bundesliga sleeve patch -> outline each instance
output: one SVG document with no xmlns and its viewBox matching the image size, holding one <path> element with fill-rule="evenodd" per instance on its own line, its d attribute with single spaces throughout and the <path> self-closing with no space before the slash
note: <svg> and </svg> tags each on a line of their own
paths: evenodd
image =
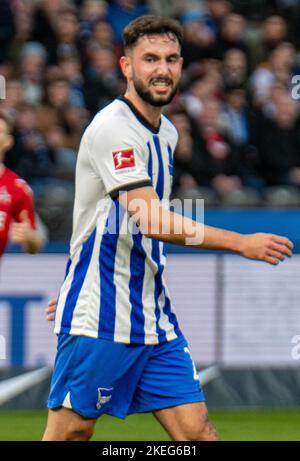
<svg viewBox="0 0 300 461">
<path fill-rule="evenodd" d="M 131 168 L 135 167 L 135 161 L 134 150 L 135 149 L 132 148 L 128 149 L 115 151 L 112 153 L 114 162 L 115 170 L 121 170 L 127 168 Z"/>
</svg>

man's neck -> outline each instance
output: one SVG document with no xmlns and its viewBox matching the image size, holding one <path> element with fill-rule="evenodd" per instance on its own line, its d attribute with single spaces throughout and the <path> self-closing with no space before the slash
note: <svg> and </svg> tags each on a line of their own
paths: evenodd
<svg viewBox="0 0 300 461">
<path fill-rule="evenodd" d="M 5 169 L 5 165 L 0 161 L 0 176 L 2 176 L 2 173 L 3 175 Z"/>
<path fill-rule="evenodd" d="M 150 104 L 147 103 L 141 99 L 138 95 L 133 93 L 133 92 L 126 91 L 125 96 L 143 116 L 151 125 L 158 128 L 160 124 L 161 115 L 162 109 L 161 107 L 155 107 Z"/>
</svg>

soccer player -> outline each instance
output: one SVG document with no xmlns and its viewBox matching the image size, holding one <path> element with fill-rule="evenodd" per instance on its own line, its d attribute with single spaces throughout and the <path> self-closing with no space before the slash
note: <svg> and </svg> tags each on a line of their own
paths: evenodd
<svg viewBox="0 0 300 461">
<path fill-rule="evenodd" d="M 164 242 L 186 245 L 192 242 L 195 247 L 233 251 L 245 257 L 265 261 L 275 265 L 286 256 L 292 256 L 292 243 L 286 238 L 269 234 L 243 235 L 203 225 L 170 211 L 163 201 L 169 198 L 171 189 L 173 154 L 177 140 L 176 129 L 161 112 L 163 106 L 169 103 L 175 95 L 181 73 L 182 61 L 180 50 L 182 39 L 182 28 L 175 20 L 146 15 L 135 20 L 124 29 L 124 44 L 125 54 L 119 61 L 128 85 L 125 96 L 116 99 L 96 115 L 82 137 L 77 161 L 73 232 L 71 240 L 70 256 L 64 281 L 60 291 L 55 318 L 55 331 L 58 335 L 58 347 L 48 403 L 49 412 L 44 440 L 89 440 L 96 421 L 103 413 L 123 418 L 132 413 L 152 412 L 173 440 L 188 441 L 217 440 L 216 430 L 208 419 L 204 396 L 187 343 L 179 327 L 163 276 L 165 261 Z"/>
<path fill-rule="evenodd" d="M 15 244 L 21 245 L 25 251 L 32 254 L 38 252 L 43 243 L 43 239 L 36 227 L 33 202 L 33 195 L 31 190 L 27 183 L 3 164 L 5 153 L 9 150 L 13 143 L 13 138 L 11 134 L 11 123 L 9 118 L 4 112 L 0 111 L 0 256 L 3 254 L 8 240 Z"/>
</svg>

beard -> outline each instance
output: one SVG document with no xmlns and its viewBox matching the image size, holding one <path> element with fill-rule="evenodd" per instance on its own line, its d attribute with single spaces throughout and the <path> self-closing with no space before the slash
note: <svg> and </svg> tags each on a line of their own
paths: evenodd
<svg viewBox="0 0 300 461">
<path fill-rule="evenodd" d="M 133 83 L 136 91 L 140 98 L 145 102 L 155 107 L 162 107 L 169 104 L 173 99 L 176 93 L 178 88 L 178 84 L 172 88 L 171 92 L 168 95 L 164 96 L 152 96 L 151 92 L 141 80 L 135 77 L 133 80 Z"/>
</svg>

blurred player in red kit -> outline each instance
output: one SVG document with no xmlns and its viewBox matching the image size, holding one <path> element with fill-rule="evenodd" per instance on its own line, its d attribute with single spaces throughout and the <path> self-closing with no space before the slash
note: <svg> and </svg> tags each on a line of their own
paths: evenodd
<svg viewBox="0 0 300 461">
<path fill-rule="evenodd" d="M 34 253 L 38 252 L 44 242 L 36 226 L 34 213 L 33 196 L 32 191 L 26 182 L 3 164 L 5 153 L 10 149 L 13 144 L 13 138 L 11 134 L 11 123 L 9 118 L 4 112 L 0 111 L 0 256 L 3 254 L 8 240 L 12 243 L 21 245 L 27 253 Z"/>
</svg>

